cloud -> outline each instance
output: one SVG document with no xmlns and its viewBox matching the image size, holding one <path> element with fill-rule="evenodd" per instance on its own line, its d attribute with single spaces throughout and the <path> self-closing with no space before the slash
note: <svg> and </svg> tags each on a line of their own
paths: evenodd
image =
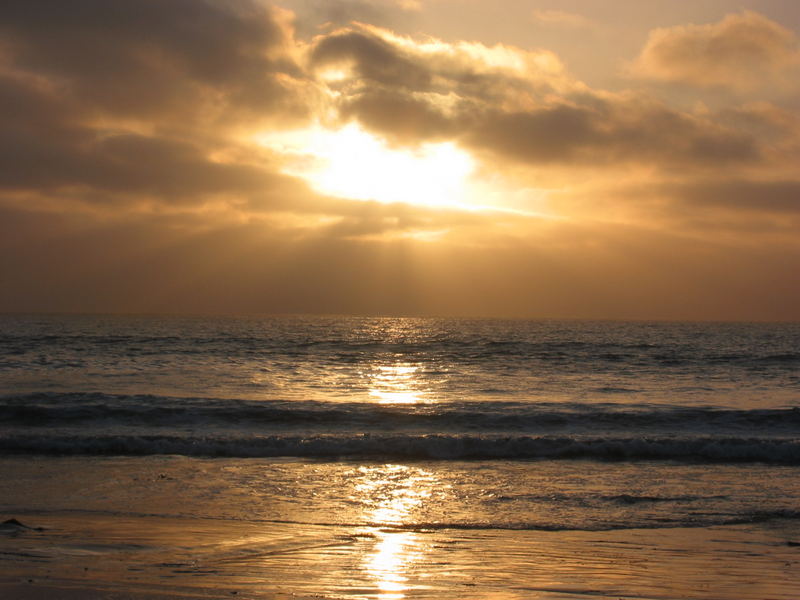
<svg viewBox="0 0 800 600">
<path fill-rule="evenodd" d="M 685 113 L 641 95 L 595 91 L 570 77 L 558 60 L 544 51 L 527 51 L 505 46 L 488 47 L 477 44 L 450 44 L 432 39 L 416 42 L 373 27 L 356 25 L 316 39 L 311 55 L 311 65 L 324 75 L 326 69 L 339 69 L 336 83 L 338 108 L 343 119 L 355 118 L 368 128 L 399 143 L 410 144 L 447 138 L 455 139 L 484 156 L 530 164 L 606 165 L 628 163 L 700 169 L 729 164 L 750 164 L 760 162 L 762 152 L 755 135 L 704 116 Z"/>
<path fill-rule="evenodd" d="M 565 11 L 549 9 L 533 9 L 532 16 L 534 22 L 550 26 L 573 28 L 584 28 L 591 25 L 591 20 L 582 15 Z"/>
<path fill-rule="evenodd" d="M 211 201 L 240 205 L 245 197 L 271 198 L 276 206 L 308 202 L 311 193 L 303 182 L 281 174 L 275 162 L 239 142 L 239 131 L 257 126 L 288 126 L 306 123 L 316 99 L 315 85 L 296 62 L 297 49 L 288 15 L 257 2 L 222 3 L 211 0 L 147 0 L 107 2 L 99 0 L 25 2 L 10 0 L 0 5 L 0 129 L 2 133 L 0 152 L 0 202 L 15 204 L 21 201 L 54 207 L 61 201 L 71 211 L 81 204 L 88 209 L 140 210 L 145 205 L 163 210 L 201 208 Z"/>
<path fill-rule="evenodd" d="M 734 246 L 739 249 L 784 247 L 800 250 L 796 233 L 800 224 L 800 180 L 792 172 L 785 172 L 781 178 L 772 178 L 743 174 L 723 176 L 718 170 L 687 177 L 675 172 L 671 177 L 654 178 L 651 174 L 609 180 L 603 184 L 597 182 L 588 190 L 579 188 L 557 192 L 550 198 L 552 207 L 559 214 L 585 221 L 593 219 L 635 227 L 701 241 L 715 247 Z"/>
<path fill-rule="evenodd" d="M 361 23 L 354 23 L 349 26 L 318 37 L 314 40 L 310 58 L 311 68 L 324 78 L 332 70 L 336 76 L 326 78 L 339 83 L 336 88 L 351 93 L 375 84 L 405 89 L 410 92 L 431 92 L 443 95 L 454 93 L 463 98 L 497 102 L 523 102 L 522 96 L 534 93 L 541 96 L 575 86 L 576 82 L 569 78 L 562 63 L 555 54 L 546 50 L 525 50 L 501 44 L 489 46 L 476 42 L 445 43 L 434 38 L 416 39 L 397 35 L 388 30 Z"/>
<path fill-rule="evenodd" d="M 31 202 L 31 195 L 40 197 L 51 205 L 55 197 L 81 198 L 83 204 L 114 205 L 118 208 L 136 209 L 149 202 L 166 206 L 189 205 L 201 206 L 213 198 L 232 198 L 256 194 L 263 195 L 267 189 L 282 202 L 309 194 L 303 183 L 277 172 L 277 167 L 264 160 L 255 163 L 217 159 L 214 154 L 234 147 L 233 142 L 217 137 L 182 135 L 163 133 L 141 133 L 116 127 L 100 127 L 89 122 L 80 105 L 39 90 L 15 78 L 0 77 L 0 127 L 4 135 L 0 148 L 0 187 L 12 200 L 18 193 L 27 192 L 26 202 Z M 158 121 L 148 127 L 158 126 Z"/>
<path fill-rule="evenodd" d="M 292 0 L 291 5 L 297 16 L 295 23 L 298 33 L 303 37 L 310 37 L 322 31 L 345 26 L 353 22 L 360 22 L 390 28 L 401 26 L 408 27 L 414 23 L 422 9 L 422 2 L 418 0 Z"/>
<path fill-rule="evenodd" d="M 744 218 L 751 218 L 755 214 L 759 214 L 777 217 L 786 224 L 800 225 L 800 180 L 792 179 L 759 181 L 730 178 L 730 179 L 711 181 L 700 181 L 674 186 L 669 191 L 673 197 L 678 197 L 694 210 L 698 209 L 721 208 L 728 212 L 742 213 Z"/>
<path fill-rule="evenodd" d="M 431 73 L 405 53 L 402 48 L 398 48 L 379 36 L 360 31 L 343 31 L 319 39 L 312 52 L 311 59 L 312 66 L 318 70 L 324 70 L 332 68 L 350 69 L 354 71 L 353 76 L 370 83 L 377 83 L 418 90 L 430 89 L 431 83 Z"/>
<path fill-rule="evenodd" d="M 179 116 L 183 121 L 246 118 L 262 115 L 303 113 L 303 101 L 294 93 L 304 77 L 291 57 L 291 30 L 282 13 L 249 1 L 225 4 L 209 0 L 151 0 L 111 2 L 88 0 L 67 3 L 49 0 L 34 3 L 11 0 L 0 5 L 0 38 L 4 44 L 6 72 L 30 74 L 48 82 L 54 94 L 79 104 L 86 114 L 142 119 Z"/>
<path fill-rule="evenodd" d="M 692 117 L 651 102 L 641 102 L 636 99 L 612 96 L 607 98 L 594 98 L 593 102 L 582 105 L 559 103 L 528 111 L 494 113 L 486 114 L 469 139 L 471 145 L 498 153 L 506 157 L 534 164 L 558 164 L 602 166 L 628 164 L 658 165 L 663 167 L 682 166 L 694 169 L 739 163 L 749 163 L 759 160 L 759 150 L 753 138 L 721 127 L 712 122 Z"/>
<path fill-rule="evenodd" d="M 698 87 L 720 87 L 738 90 L 751 90 L 765 84 L 787 85 L 798 73 L 800 58 L 797 36 L 790 30 L 752 10 L 726 16 L 717 23 L 702 25 L 687 25 L 653 30 L 639 56 L 632 66 L 632 74 L 643 78 Z"/>
<path fill-rule="evenodd" d="M 481 158 L 486 169 L 620 169 L 632 166 L 692 172 L 734 165 L 755 168 L 797 142 L 797 135 L 778 144 L 765 133 L 768 121 L 778 119 L 774 110 L 728 112 L 727 116 L 686 113 L 640 94 L 594 91 L 572 77 L 552 51 L 402 36 L 374 25 L 356 23 L 316 36 L 308 45 L 294 38 L 292 16 L 255 2 L 224 4 L 209 0 L 144 0 L 137 2 L 86 0 L 69 4 L 46 0 L 35 4 L 12 0 L 3 5 L 0 29 L 6 59 L 0 74 L 0 116 L 5 142 L 0 149 L 0 185 L 11 191 L 29 190 L 102 202 L 111 196 L 139 207 L 142 203 L 202 207 L 212 201 L 229 203 L 233 210 L 284 211 L 294 205 L 301 214 L 326 206 L 337 215 L 331 200 L 312 193 L 303 182 L 280 173 L 280 159 L 240 137 L 245 129 L 296 127 L 321 120 L 345 122 L 354 119 L 393 143 L 412 146 L 428 141 L 452 140 Z"/>
<path fill-rule="evenodd" d="M 84 198 L 83 204 L 111 203 L 139 210 L 143 205 L 202 209 L 212 202 L 227 203 L 235 214 L 297 211 L 353 219 L 343 204 L 311 192 L 304 182 L 280 173 L 280 158 L 241 139 L 240 128 L 310 123 L 324 114 L 344 122 L 354 119 L 394 143 L 412 146 L 428 141 L 455 141 L 483 159 L 485 169 L 621 169 L 623 165 L 702 171 L 726 165 L 759 165 L 771 147 L 762 129 L 744 124 L 778 119 L 774 110 L 728 112 L 728 116 L 687 114 L 641 95 L 595 91 L 570 76 L 556 56 L 545 50 L 523 50 L 510 46 L 411 38 L 360 22 L 315 37 L 307 46 L 293 38 L 291 17 L 258 4 L 239 3 L 235 7 L 202 0 L 143 1 L 140 12 L 124 1 L 113 5 L 84 0 L 68 10 L 61 4 L 8 3 L 1 31 L 8 48 L 5 73 L 0 75 L 0 116 L 5 142 L 0 149 L 0 185 L 15 192 L 35 190 L 41 197 Z M 87 49 L 113 45 L 111 64 L 94 64 Z M 64 17 L 40 30 L 35 16 L 47 7 Z M 279 91 L 261 104 L 253 100 L 273 84 Z M 177 15 L 191 7 L 195 18 L 187 25 Z M 70 46 L 62 57 L 55 51 L 58 44 Z M 210 48 L 226 59 L 223 69 Z M 339 73 L 334 80 L 327 79 L 330 69 Z M 109 85 L 118 91 L 108 99 Z M 794 142 L 783 141 L 781 152 Z"/>
<path fill-rule="evenodd" d="M 784 284 L 787 299 L 800 299 L 800 290 L 790 281 L 800 255 L 796 239 L 798 182 L 793 172 L 800 153 L 800 124 L 794 111 L 764 102 L 688 112 L 641 92 L 595 90 L 574 78 L 551 50 L 400 35 L 375 23 L 414 13 L 416 2 L 307 2 L 306 8 L 329 6 L 333 23 L 323 29 L 257 0 L 75 0 L 5 1 L 0 6 L 0 310 L 252 311 L 489 314 L 509 316 L 720 316 L 715 307 L 734 296 L 727 317 L 789 315 L 798 302 L 760 299 L 742 287 Z M 550 219 L 503 211 L 470 211 L 328 197 L 281 170 L 296 157 L 258 144 L 264 133 L 340 126 L 354 120 L 391 145 L 413 150 L 426 142 L 449 142 L 470 153 L 480 175 L 503 182 L 499 195 L 534 188 Z M 743 37 L 728 20 L 754 22 L 766 50 L 756 62 L 782 74 L 791 62 L 787 32 L 753 13 L 742 13 L 709 27 L 727 39 Z M 554 26 L 578 25 L 572 14 L 549 11 L 538 16 Z M 668 45 L 656 42 L 640 61 L 655 75 L 654 59 Z M 666 30 L 663 40 L 700 35 L 696 26 Z M 719 81 L 734 74 L 708 62 Z M 675 288 L 683 291 L 677 307 L 666 299 Z M 474 294 L 476 280 L 483 282 L 486 294 Z M 734 60 L 717 51 L 720 65 Z"/>
<path fill-rule="evenodd" d="M 291 21 L 286 15 L 257 3 L 227 4 L 201 0 L 169 0 L 108 3 L 84 0 L 69 4 L 7 2 L 1 8 L 0 40 L 5 51 L 0 74 L 0 205 L 11 211 L 26 209 L 36 214 L 83 214 L 103 230 L 124 219 L 138 219 L 147 214 L 175 220 L 181 230 L 205 230 L 213 218 L 219 227 L 242 221 L 261 223 L 264 232 L 301 237 L 316 233 L 330 238 L 405 237 L 446 230 L 455 225 L 472 226 L 459 214 L 330 198 L 314 193 L 303 180 L 281 173 L 281 157 L 254 144 L 247 136 L 268 125 L 271 129 L 308 124 L 324 95 L 312 75 L 303 70 L 302 45 L 293 39 Z M 340 55 L 361 57 L 364 78 L 373 77 L 387 87 L 425 88 L 428 72 L 420 70 L 415 78 L 412 63 L 403 63 L 403 51 L 374 37 L 332 34 L 316 47 L 329 61 Z"/>
</svg>

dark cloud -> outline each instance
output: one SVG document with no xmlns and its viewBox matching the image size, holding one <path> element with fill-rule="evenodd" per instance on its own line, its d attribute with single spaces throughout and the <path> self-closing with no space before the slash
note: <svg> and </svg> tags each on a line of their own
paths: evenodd
<svg viewBox="0 0 800 600">
<path fill-rule="evenodd" d="M 99 130 L 95 128 L 69 125 L 66 116 L 50 99 L 34 94 L 25 94 L 21 86 L 7 87 L 0 80 L 0 105 L 9 109 L 0 120 L 3 124 L 3 140 L 0 146 L 0 187 L 15 190 L 28 189 L 44 192 L 72 186 L 81 186 L 99 191 L 115 192 L 126 198 L 140 194 L 154 196 L 168 202 L 181 201 L 202 201 L 208 194 L 238 194 L 259 192 L 267 188 L 287 190 L 301 188 L 300 184 L 292 179 L 260 166 L 212 161 L 208 155 L 209 149 L 198 142 L 161 136 Z M 40 113 L 46 113 L 49 117 L 39 118 Z"/>
<path fill-rule="evenodd" d="M 501 104 L 539 100 L 563 87 L 573 84 L 565 75 L 563 66 L 555 55 L 544 50 L 525 51 L 500 45 L 489 47 L 478 43 L 466 42 L 448 44 L 435 40 L 419 43 L 408 38 L 397 37 L 389 31 L 369 25 L 355 23 L 348 27 L 315 38 L 311 56 L 311 66 L 321 71 L 326 67 L 351 67 L 352 72 L 347 73 L 341 86 L 334 85 L 349 93 L 373 89 L 376 84 L 391 92 L 406 93 L 429 92 L 442 95 L 454 95 L 462 101 L 470 101 Z"/>
<path fill-rule="evenodd" d="M 490 106 L 464 105 L 449 114 L 424 97 L 382 91 L 362 92 L 343 104 L 343 114 L 354 116 L 367 127 L 393 139 L 413 143 L 423 140 L 434 141 L 445 136 L 458 139 L 477 152 L 487 152 L 528 165 L 547 164 L 602 166 L 627 163 L 696 169 L 713 168 L 729 164 L 751 164 L 760 162 L 762 151 L 755 136 L 720 125 L 710 120 L 690 116 L 653 103 L 641 103 L 624 99 L 603 99 L 589 104 L 557 103 L 527 110 L 498 110 Z"/>
<path fill-rule="evenodd" d="M 87 112 L 92 110 L 115 116 L 146 118 L 167 114 L 182 114 L 185 119 L 202 110 L 205 120 L 213 116 L 214 105 L 233 111 L 273 111 L 290 103 L 289 92 L 276 75 L 302 76 L 285 51 L 290 34 L 271 12 L 255 2 L 222 3 L 211 0 L 151 0 L 129 1 L 79 0 L 74 2 L 9 0 L 0 4 L 0 37 L 9 55 L 11 68 L 47 78 L 61 97 L 72 98 L 81 103 Z"/>
<path fill-rule="evenodd" d="M 796 220 L 800 220 L 800 180 L 759 181 L 731 178 L 726 180 L 708 182 L 702 181 L 666 187 L 671 195 L 681 199 L 695 208 L 720 208 L 734 212 L 742 212 L 746 214 L 761 213 L 781 216 L 785 218 L 791 217 Z"/>
<path fill-rule="evenodd" d="M 762 151 L 754 134 L 715 121 L 711 116 L 690 115 L 646 97 L 590 91 L 576 82 L 569 83 L 557 68 L 536 69 L 537 59 L 547 64 L 547 55 L 530 55 L 511 49 L 493 49 L 480 46 L 433 46 L 423 53 L 373 28 L 361 27 L 319 38 L 312 52 L 312 62 L 316 67 L 351 66 L 353 71 L 338 85 L 340 113 L 346 118 L 355 118 L 368 128 L 401 143 L 412 144 L 447 137 L 457 139 L 479 152 L 487 152 L 528 164 L 560 164 L 604 166 L 617 163 L 631 163 L 702 169 L 730 164 L 757 163 Z M 510 66 L 501 66 L 504 58 Z"/>
<path fill-rule="evenodd" d="M 656 180 L 649 178 L 634 183 L 624 182 L 594 189 L 590 195 L 575 193 L 555 194 L 551 201 L 564 214 L 593 214 L 608 221 L 638 223 L 655 231 L 679 232 L 686 237 L 699 238 L 714 244 L 735 244 L 740 247 L 770 247 L 785 244 L 793 248 L 798 248 L 797 232 L 800 227 L 800 182 L 796 178 L 770 179 L 748 179 L 743 174 L 722 177 L 712 171 L 707 176 L 683 177 L 678 173 L 671 179 Z"/>
<path fill-rule="evenodd" d="M 354 22 L 366 23 L 391 29 L 399 27 L 406 29 L 416 25 L 419 3 L 411 0 L 292 0 L 288 5 L 297 15 L 295 25 L 300 36 L 304 38 L 310 38 L 320 33 L 321 30 L 346 26 Z"/>
<path fill-rule="evenodd" d="M 378 36 L 358 31 L 348 31 L 323 37 L 315 46 L 311 56 L 312 66 L 317 69 L 328 67 L 353 67 L 356 77 L 364 80 L 368 83 L 378 83 L 400 88 L 419 90 L 430 89 L 432 74 L 425 66 L 400 49 Z"/>
<path fill-rule="evenodd" d="M 715 119 L 725 126 L 746 134 L 759 141 L 764 150 L 772 177 L 781 177 L 782 170 L 793 174 L 795 165 L 800 164 L 800 115 L 795 111 L 788 110 L 767 102 L 759 102 L 741 106 L 737 106 L 723 109 L 715 115 Z"/>
<path fill-rule="evenodd" d="M 511 157 L 530 162 L 547 163 L 551 162 L 572 161 L 580 150 L 587 147 L 597 147 L 605 142 L 607 136 L 596 125 L 596 120 L 591 111 L 581 108 L 563 105 L 534 111 L 507 113 L 499 112 L 491 113 L 482 120 L 470 137 L 474 145 L 489 148 Z"/>
<path fill-rule="evenodd" d="M 90 79 L 102 76 L 121 79 L 139 66 L 148 67 L 148 60 L 180 63 L 181 70 L 198 79 L 219 83 L 235 78 L 240 70 L 265 51 L 283 43 L 282 31 L 258 5 L 246 2 L 237 3 L 229 8 L 224 3 L 205 0 L 139 0 L 135 2 L 107 2 L 103 0 L 84 0 L 68 3 L 51 0 L 32 2 L 9 0 L 2 5 L 3 30 L 17 46 L 15 54 L 22 65 L 37 70 Z M 123 67 L 122 73 L 115 67 Z"/>
<path fill-rule="evenodd" d="M 450 117 L 442 110 L 423 98 L 395 93 L 377 88 L 352 95 L 340 105 L 340 113 L 345 120 L 355 118 L 371 130 L 380 132 L 394 140 L 407 145 L 414 145 L 422 141 L 429 141 L 447 137 L 456 139 L 461 133 L 459 119 Z"/>
<path fill-rule="evenodd" d="M 86 201 L 137 205 L 142 199 L 168 204 L 204 203 L 210 195 L 241 196 L 256 194 L 282 205 L 310 194 L 305 184 L 278 173 L 270 162 L 224 160 L 214 157 L 236 145 L 227 135 L 226 126 L 252 126 L 278 119 L 288 124 L 308 110 L 304 96 L 284 81 L 302 82 L 304 76 L 293 60 L 291 30 L 281 15 L 257 2 L 224 3 L 211 0 L 93 0 L 24 2 L 11 0 L 0 5 L 0 38 L 6 58 L 0 71 L 0 188 L 54 198 L 68 189 Z"/>
</svg>

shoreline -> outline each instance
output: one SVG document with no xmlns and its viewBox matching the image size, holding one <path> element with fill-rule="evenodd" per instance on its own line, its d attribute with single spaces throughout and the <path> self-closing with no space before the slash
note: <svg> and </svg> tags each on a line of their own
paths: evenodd
<svg viewBox="0 0 800 600">
<path fill-rule="evenodd" d="M 44 529 L 0 538 L 4 576 L 0 577 L 0 595 L 21 600 L 41 600 L 54 597 L 67 600 L 174 600 L 184 598 L 251 598 L 255 600 L 295 598 L 363 599 L 435 598 L 538 598 L 552 600 L 587 596 L 600 599 L 678 597 L 734 600 L 793 599 L 796 595 L 800 550 L 791 540 L 800 540 L 800 525 L 795 521 L 712 527 L 602 531 L 458 530 L 407 531 L 376 526 L 311 526 L 303 524 L 174 519 L 165 517 L 53 514 L 25 520 Z"/>
</svg>

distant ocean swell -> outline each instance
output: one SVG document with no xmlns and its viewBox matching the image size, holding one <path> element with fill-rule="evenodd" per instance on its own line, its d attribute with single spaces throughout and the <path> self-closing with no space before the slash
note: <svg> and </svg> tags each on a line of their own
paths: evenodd
<svg viewBox="0 0 800 600">
<path fill-rule="evenodd" d="M 499 459 L 511 460 L 532 459 L 577 459 L 619 461 L 642 460 L 662 460 L 729 463 L 748 462 L 800 465 L 800 441 L 793 439 L 771 439 L 740 437 L 688 437 L 684 438 L 616 437 L 527 436 L 523 435 L 413 434 L 271 435 L 258 436 L 208 435 L 93 435 L 59 434 L 46 436 L 11 434 L 0 437 L 0 451 L 9 454 L 105 455 L 179 455 L 199 457 L 294 457 L 327 459 L 372 458 L 381 460 L 436 459 L 442 460 Z"/>
<path fill-rule="evenodd" d="M 371 339 L 352 335 L 336 338 L 310 339 L 300 334 L 296 336 L 281 331 L 276 338 L 263 332 L 258 336 L 204 336 L 172 335 L 150 336 L 139 333 L 128 335 L 53 334 L 43 335 L 10 335 L 0 331 L 0 357 L 7 357 L 13 362 L 33 359 L 54 367 L 71 365 L 38 354 L 54 347 L 84 354 L 87 349 L 100 347 L 107 352 L 119 351 L 123 357 L 162 355 L 166 350 L 183 356 L 262 357 L 274 356 L 304 359 L 314 356 L 323 356 L 336 361 L 354 360 L 362 363 L 364 355 L 392 354 L 416 357 L 423 355 L 433 359 L 492 360 L 514 358 L 555 361 L 567 363 L 604 361 L 613 363 L 630 360 L 645 361 L 657 366 L 705 363 L 730 364 L 740 366 L 775 363 L 800 363 L 800 352 L 792 350 L 729 351 L 694 345 L 675 346 L 669 342 L 629 342 L 619 339 L 611 341 L 560 339 L 544 341 L 531 341 L 490 339 L 497 332 L 485 331 L 471 335 L 460 331 L 433 335 L 423 340 L 390 342 L 376 337 Z M 77 353 L 72 362 L 80 366 L 84 362 Z M 309 329 L 309 335 L 326 335 Z"/>
</svg>

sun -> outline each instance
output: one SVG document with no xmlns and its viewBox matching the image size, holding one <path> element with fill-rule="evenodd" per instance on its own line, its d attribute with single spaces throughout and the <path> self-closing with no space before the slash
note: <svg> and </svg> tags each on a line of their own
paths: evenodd
<svg viewBox="0 0 800 600">
<path fill-rule="evenodd" d="M 422 144 L 412 149 L 390 147 L 386 142 L 364 130 L 355 122 L 338 129 L 326 129 L 319 126 L 297 131 L 263 134 L 257 137 L 259 143 L 280 153 L 286 160 L 285 173 L 305 178 L 318 193 L 344 198 L 392 203 L 398 202 L 435 207 L 469 207 L 471 194 L 470 177 L 475 168 L 471 156 L 451 142 Z"/>
</svg>

